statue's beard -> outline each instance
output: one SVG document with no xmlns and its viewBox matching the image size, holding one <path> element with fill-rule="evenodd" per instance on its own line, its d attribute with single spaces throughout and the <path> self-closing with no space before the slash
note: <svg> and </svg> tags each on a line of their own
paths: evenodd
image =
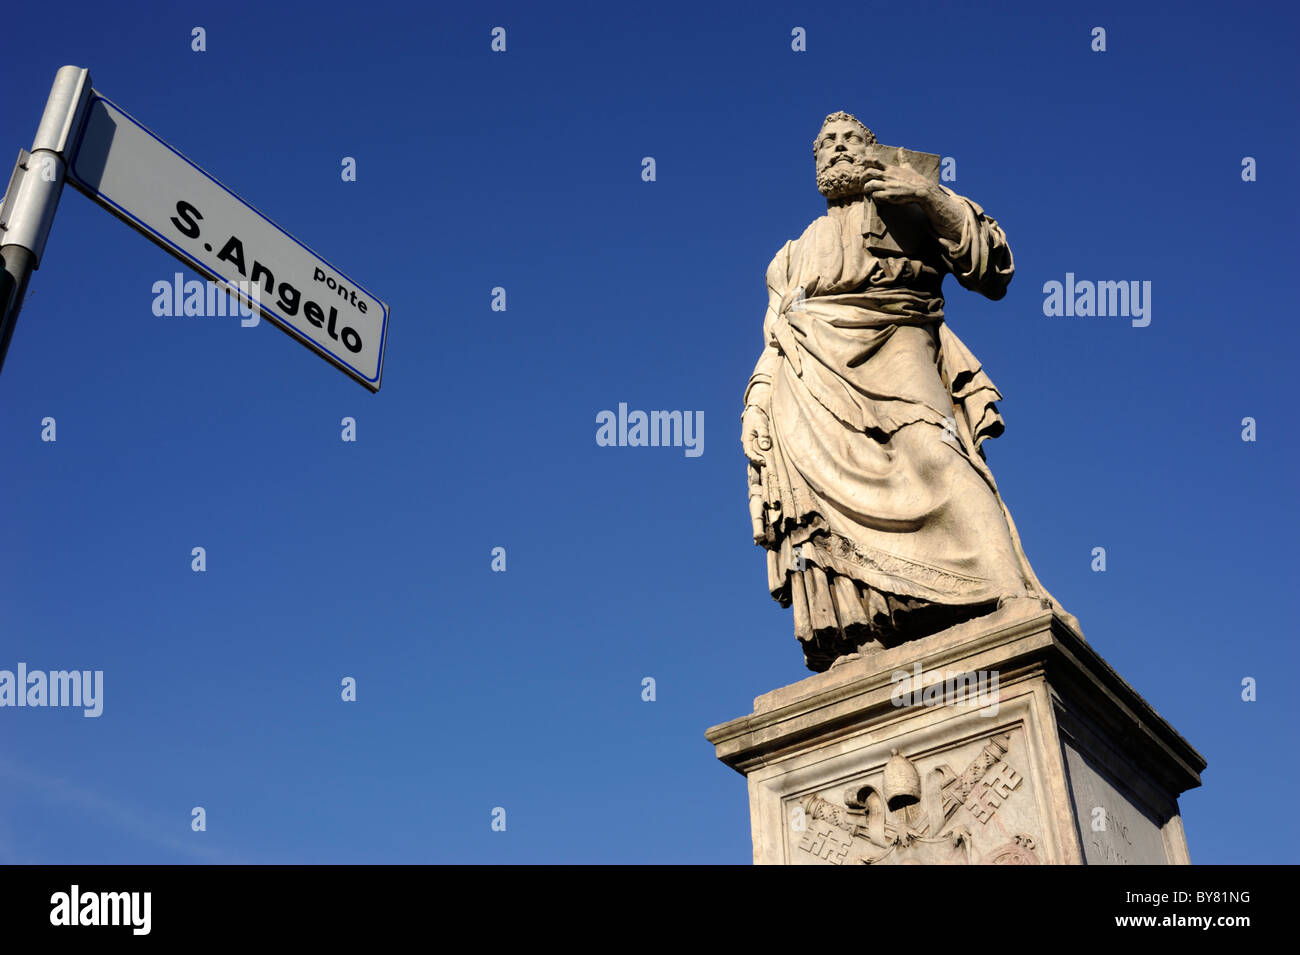
<svg viewBox="0 0 1300 955">
<path fill-rule="evenodd" d="M 818 173 L 817 178 L 818 189 L 828 200 L 862 194 L 867 180 L 865 163 L 860 164 L 851 160 L 846 163 L 836 163 Z"/>
</svg>

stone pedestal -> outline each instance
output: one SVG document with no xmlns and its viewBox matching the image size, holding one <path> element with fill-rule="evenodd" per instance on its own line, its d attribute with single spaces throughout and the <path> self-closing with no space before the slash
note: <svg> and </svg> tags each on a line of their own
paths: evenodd
<svg viewBox="0 0 1300 955">
<path fill-rule="evenodd" d="M 1190 862 L 1176 799 L 1198 784 L 1206 761 L 1064 622 L 1050 611 L 1011 605 L 993 614 L 911 643 L 851 661 L 755 699 L 754 712 L 706 731 L 719 759 L 748 778 L 755 864 L 1185 864 Z"/>
</svg>

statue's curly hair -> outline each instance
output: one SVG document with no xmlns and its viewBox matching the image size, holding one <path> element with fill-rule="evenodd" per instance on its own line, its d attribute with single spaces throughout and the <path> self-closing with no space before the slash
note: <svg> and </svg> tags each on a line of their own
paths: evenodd
<svg viewBox="0 0 1300 955">
<path fill-rule="evenodd" d="M 813 145 L 815 156 L 822 133 L 828 124 L 837 121 L 848 121 L 858 126 L 863 131 L 867 144 L 871 145 L 877 142 L 875 134 L 853 115 L 843 111 L 837 111 L 828 115 L 823 122 Z"/>
</svg>

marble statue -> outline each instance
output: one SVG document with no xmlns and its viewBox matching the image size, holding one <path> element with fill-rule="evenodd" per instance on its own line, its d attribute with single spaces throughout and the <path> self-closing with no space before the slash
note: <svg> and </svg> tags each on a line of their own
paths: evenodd
<svg viewBox="0 0 1300 955">
<path fill-rule="evenodd" d="M 850 114 L 829 114 L 814 144 L 818 188 L 827 200 L 827 212 L 779 250 L 766 272 L 769 301 L 763 329 L 765 345 L 745 391 L 741 438 L 748 462 L 753 540 L 767 550 L 769 592 L 781 605 L 793 607 L 795 632 L 810 670 L 824 671 L 839 661 L 927 635 L 1022 599 L 1054 610 L 1079 629 L 1036 579 L 985 458 L 982 443 L 1004 431 L 995 402 L 1002 397 L 980 364 L 944 321 L 942 281 L 950 272 L 961 286 L 995 300 L 1003 298 L 1015 268 L 1003 229 L 978 205 L 939 183 L 939 156 L 879 145 L 872 132 Z"/>
</svg>

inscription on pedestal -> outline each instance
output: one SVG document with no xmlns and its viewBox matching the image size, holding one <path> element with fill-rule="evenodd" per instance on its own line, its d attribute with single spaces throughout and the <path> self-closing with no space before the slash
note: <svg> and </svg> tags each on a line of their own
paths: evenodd
<svg viewBox="0 0 1300 955">
<path fill-rule="evenodd" d="M 1086 862 L 1091 865 L 1132 865 L 1169 864 L 1160 826 L 1153 821 L 1109 780 L 1103 770 L 1096 768 L 1078 751 L 1066 741 L 1064 745 L 1071 793 L 1073 798 Z"/>
</svg>

